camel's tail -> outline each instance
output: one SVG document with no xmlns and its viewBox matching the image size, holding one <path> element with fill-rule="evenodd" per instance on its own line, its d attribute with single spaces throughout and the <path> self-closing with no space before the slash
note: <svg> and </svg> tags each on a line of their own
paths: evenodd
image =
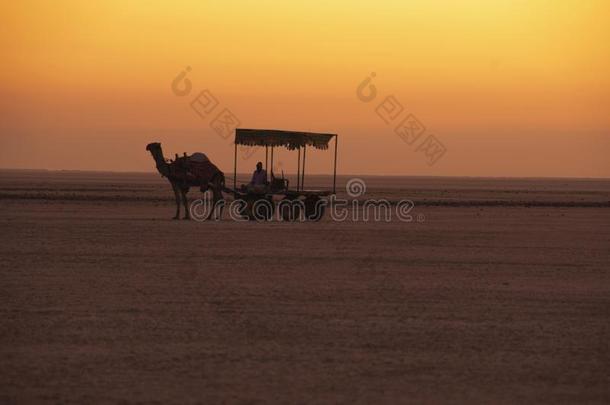
<svg viewBox="0 0 610 405">
<path fill-rule="evenodd" d="M 218 187 L 220 192 L 224 191 L 225 187 L 225 177 L 223 172 L 219 171 L 218 172 L 212 179 L 208 184 L 211 187 L 216 188 Z"/>
<path fill-rule="evenodd" d="M 220 190 L 222 191 L 225 187 L 225 177 L 223 172 L 220 172 L 219 175 L 219 182 Z"/>
</svg>

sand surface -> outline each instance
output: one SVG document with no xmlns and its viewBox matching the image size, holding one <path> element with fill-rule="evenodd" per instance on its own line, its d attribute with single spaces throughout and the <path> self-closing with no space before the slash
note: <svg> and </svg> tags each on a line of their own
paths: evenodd
<svg viewBox="0 0 610 405">
<path fill-rule="evenodd" d="M 459 402 L 514 403 L 609 403 L 610 394 L 610 181 L 596 180 L 387 178 L 367 178 L 367 196 L 395 200 L 406 198 L 415 201 L 414 222 L 374 222 L 262 223 L 171 221 L 173 202 L 169 186 L 155 174 L 0 171 L 0 403 L 78 403 L 103 402 L 216 403 L 220 402 L 349 403 Z M 311 185 L 326 185 L 329 178 L 313 177 Z"/>
</svg>

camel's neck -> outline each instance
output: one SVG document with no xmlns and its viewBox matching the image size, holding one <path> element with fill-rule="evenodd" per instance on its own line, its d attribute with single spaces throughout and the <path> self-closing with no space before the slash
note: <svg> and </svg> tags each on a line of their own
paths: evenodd
<svg viewBox="0 0 610 405">
<path fill-rule="evenodd" d="M 170 173 L 169 166 L 165 159 L 161 148 L 156 149 L 152 150 L 151 151 L 152 156 L 155 161 L 157 169 L 162 176 L 168 177 Z"/>
</svg>

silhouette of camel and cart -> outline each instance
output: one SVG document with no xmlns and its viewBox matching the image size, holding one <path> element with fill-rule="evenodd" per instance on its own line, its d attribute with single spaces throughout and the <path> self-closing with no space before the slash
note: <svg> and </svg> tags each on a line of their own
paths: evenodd
<svg viewBox="0 0 610 405">
<path fill-rule="evenodd" d="M 203 194 L 211 190 L 213 207 L 220 207 L 220 213 L 215 210 L 210 210 L 207 219 L 215 212 L 221 216 L 223 204 L 217 204 L 224 199 L 223 192 L 242 202 L 239 211 L 241 217 L 257 220 L 270 220 L 276 212 L 284 221 L 295 221 L 300 220 L 319 221 L 324 215 L 329 196 L 334 195 L 336 190 L 337 156 L 338 134 L 333 134 L 275 130 L 247 129 L 236 129 L 235 140 L 233 189 L 226 187 L 224 173 L 211 162 L 206 155 L 200 152 L 191 155 L 175 156 L 175 160 L 169 160 L 164 157 L 160 143 L 149 143 L 146 148 L 151 154 L 156 163 L 156 167 L 160 174 L 169 180 L 176 198 L 176 214 L 173 219 L 178 219 L 180 215 L 180 204 L 184 206 L 184 219 L 190 219 L 187 194 L 191 187 L 199 187 Z M 265 182 L 264 187 L 250 187 L 246 185 L 237 186 L 237 149 L 239 145 L 265 147 L 265 171 L 271 164 L 271 178 L 269 182 Z M 334 138 L 333 189 L 310 190 L 304 189 L 307 146 L 322 150 L 328 150 L 330 141 Z M 298 152 L 297 177 L 296 187 L 291 188 L 289 180 L 283 177 L 276 178 L 273 171 L 274 150 L 277 146 Z"/>
</svg>

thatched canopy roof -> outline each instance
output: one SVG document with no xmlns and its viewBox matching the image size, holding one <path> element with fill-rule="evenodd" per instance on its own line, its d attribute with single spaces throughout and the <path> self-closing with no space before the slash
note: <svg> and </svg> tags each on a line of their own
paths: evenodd
<svg viewBox="0 0 610 405">
<path fill-rule="evenodd" d="M 291 150 L 303 147 L 304 145 L 312 146 L 318 149 L 328 149 L 328 144 L 330 140 L 335 134 L 300 132 L 276 130 L 248 129 L 236 129 L 235 143 L 239 145 L 258 146 L 284 146 Z"/>
</svg>

